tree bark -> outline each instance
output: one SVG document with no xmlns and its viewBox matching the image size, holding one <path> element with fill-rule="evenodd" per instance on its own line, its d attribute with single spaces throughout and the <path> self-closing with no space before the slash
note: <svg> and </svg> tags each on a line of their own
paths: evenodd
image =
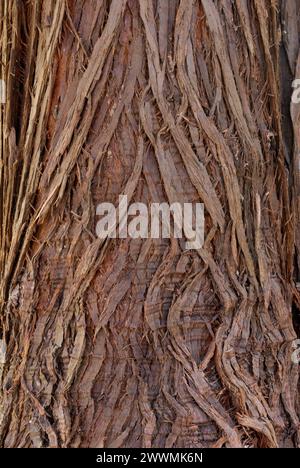
<svg viewBox="0 0 300 468">
<path fill-rule="evenodd" d="M 0 5 L 1 23 L 1 77 L 6 83 L 6 104 L 1 104 L 0 225 L 0 444 L 7 447 L 299 447 L 298 365 L 290 358 L 299 327 L 299 304 L 300 238 L 299 234 L 300 204 L 299 154 L 300 104 L 290 104 L 293 79 L 300 75 L 300 9 L 298 0 L 84 0 L 3 0 Z M 117 205 L 119 194 L 127 194 L 129 202 L 203 202 L 205 207 L 205 244 L 200 250 L 185 250 L 185 239 L 101 239 L 96 236 L 96 206 L 103 201 Z"/>
</svg>

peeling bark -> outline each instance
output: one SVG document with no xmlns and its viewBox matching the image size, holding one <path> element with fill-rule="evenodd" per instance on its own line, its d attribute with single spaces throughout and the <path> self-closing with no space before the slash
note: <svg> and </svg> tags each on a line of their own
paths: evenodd
<svg viewBox="0 0 300 468">
<path fill-rule="evenodd" d="M 300 177 L 300 105 L 291 103 L 291 81 L 300 75 L 300 9 L 298 0 L 84 0 L 4 0 L 0 3 L 1 77 L 7 84 L 7 102 L 1 105 L 0 288 L 0 445 L 6 447 L 299 447 L 298 365 L 292 362 L 293 342 L 297 337 L 300 296 L 298 289 L 300 267 Z M 118 204 L 119 194 L 126 194 L 131 202 L 203 202 L 206 209 L 205 245 L 199 250 L 184 250 L 184 239 L 99 239 L 96 235 L 96 206 L 103 201 Z"/>
</svg>

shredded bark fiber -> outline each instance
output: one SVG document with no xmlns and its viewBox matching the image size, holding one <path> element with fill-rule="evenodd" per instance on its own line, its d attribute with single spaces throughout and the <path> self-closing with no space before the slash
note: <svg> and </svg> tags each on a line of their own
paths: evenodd
<svg viewBox="0 0 300 468">
<path fill-rule="evenodd" d="M 300 104 L 291 104 L 292 80 L 300 76 L 300 2 L 296 0 L 4 0 L 0 1 L 1 33 L 0 78 L 6 82 L 6 104 L 1 104 L 0 187 L 0 443 L 2 447 L 296 447 L 300 444 L 298 383 L 299 367 L 290 359 L 299 328 L 300 216 Z M 102 202 L 118 203 L 119 194 L 126 194 L 130 202 L 202 202 L 205 206 L 205 245 L 199 250 L 185 250 L 182 239 L 99 239 L 96 235 L 96 206 Z"/>
</svg>

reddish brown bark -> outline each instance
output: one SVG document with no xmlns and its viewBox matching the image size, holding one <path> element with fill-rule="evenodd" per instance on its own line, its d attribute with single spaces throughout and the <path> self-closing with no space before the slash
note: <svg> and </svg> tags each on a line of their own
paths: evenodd
<svg viewBox="0 0 300 468">
<path fill-rule="evenodd" d="M 291 359 L 297 324 L 292 315 L 292 304 L 297 316 L 300 296 L 295 285 L 299 268 L 299 105 L 290 106 L 291 82 L 299 73 L 299 6 L 296 0 L 215 1 L 211 0 L 52 0 L 30 1 L 4 0 L 1 4 L 1 75 L 7 84 L 7 103 L 1 107 L 1 225 L 0 292 L 1 296 L 0 439 L 3 447 L 260 447 L 299 446 L 298 367 Z M 206 212 L 205 244 L 202 249 L 185 251 L 183 239 L 97 239 L 95 230 L 97 204 L 106 201 L 116 204 L 122 192 L 133 202 L 204 202 Z"/>
</svg>

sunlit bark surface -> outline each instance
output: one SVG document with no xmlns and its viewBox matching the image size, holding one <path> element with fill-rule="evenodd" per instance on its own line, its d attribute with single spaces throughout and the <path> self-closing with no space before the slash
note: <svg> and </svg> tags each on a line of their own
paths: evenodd
<svg viewBox="0 0 300 468">
<path fill-rule="evenodd" d="M 38 0 L 2 0 L 0 4 L 1 26 L 1 77 L 7 84 L 7 102 L 1 105 L 0 217 L 0 444 L 4 447 L 294 447 L 299 445 L 298 367 L 291 358 L 293 340 L 297 338 L 299 294 L 296 287 L 300 264 L 299 205 L 300 104 L 290 104 L 293 79 L 300 75 L 298 0 Z M 103 201 L 118 204 L 119 194 L 127 194 L 129 202 L 202 202 L 205 206 L 205 245 L 199 250 L 185 250 L 185 239 L 99 239 L 96 235 L 96 206 Z"/>
</svg>

